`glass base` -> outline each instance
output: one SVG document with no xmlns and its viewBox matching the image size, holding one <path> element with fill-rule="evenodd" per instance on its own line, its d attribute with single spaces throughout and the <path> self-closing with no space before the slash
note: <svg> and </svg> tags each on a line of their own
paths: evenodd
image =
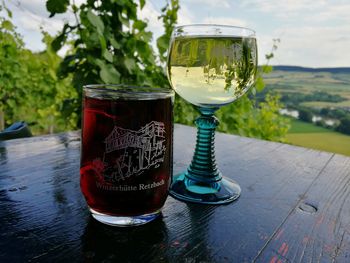
<svg viewBox="0 0 350 263">
<path fill-rule="evenodd" d="M 93 218 L 102 223 L 105 224 L 112 226 L 123 227 L 136 226 L 145 224 L 152 221 L 157 218 L 160 214 L 160 210 L 150 214 L 148 214 L 137 216 L 114 216 L 103 214 L 94 210 L 90 208 L 89 209 L 92 214 Z"/>
<path fill-rule="evenodd" d="M 234 181 L 223 177 L 220 181 L 212 183 L 203 183 L 192 180 L 186 177 L 185 172 L 174 177 L 174 179 L 170 189 L 170 195 L 177 199 L 188 202 L 217 205 L 231 202 L 235 200 L 240 196 L 241 190 L 240 186 Z"/>
</svg>

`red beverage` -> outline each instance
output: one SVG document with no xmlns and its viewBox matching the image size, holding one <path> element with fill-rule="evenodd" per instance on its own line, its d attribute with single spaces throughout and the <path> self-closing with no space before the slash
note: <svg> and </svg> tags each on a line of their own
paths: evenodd
<svg viewBox="0 0 350 263">
<path fill-rule="evenodd" d="M 171 179 L 172 163 L 172 96 L 164 98 L 124 98 L 103 98 L 98 96 L 90 97 L 86 91 L 83 102 L 82 140 L 81 159 L 81 187 L 83 194 L 92 213 L 115 217 L 130 217 L 157 213 L 163 205 L 167 197 Z"/>
</svg>

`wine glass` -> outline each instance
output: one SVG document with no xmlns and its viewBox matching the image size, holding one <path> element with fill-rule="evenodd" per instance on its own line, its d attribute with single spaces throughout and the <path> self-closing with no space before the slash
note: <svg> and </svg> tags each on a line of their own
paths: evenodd
<svg viewBox="0 0 350 263">
<path fill-rule="evenodd" d="M 201 24 L 195 25 L 180 26 L 175 28 L 172 35 L 168 57 L 167 67 L 168 78 L 173 89 L 184 99 L 197 107 L 201 115 L 194 121 L 198 129 L 194 155 L 191 163 L 185 172 L 174 176 L 170 191 L 171 196 L 184 201 L 206 204 L 224 204 L 235 200 L 240 196 L 241 188 L 235 181 L 223 177 L 216 164 L 214 148 L 215 129 L 218 125 L 218 121 L 214 114 L 220 107 L 229 104 L 243 95 L 254 84 L 257 70 L 257 48 L 254 30 L 246 28 L 231 26 Z"/>
</svg>

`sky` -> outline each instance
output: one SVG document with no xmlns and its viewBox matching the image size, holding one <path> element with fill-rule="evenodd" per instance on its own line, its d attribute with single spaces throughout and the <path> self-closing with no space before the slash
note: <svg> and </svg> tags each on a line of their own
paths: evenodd
<svg viewBox="0 0 350 263">
<path fill-rule="evenodd" d="M 180 10 L 178 14 L 178 25 L 205 23 L 209 23 L 240 26 L 246 27 L 256 30 L 259 54 L 259 64 L 266 63 L 265 54 L 270 53 L 273 43 L 273 39 L 280 39 L 275 55 L 269 64 L 278 65 L 292 65 L 308 67 L 350 67 L 350 0 L 180 0 Z M 45 0 L 5 0 L 6 5 L 13 11 L 13 22 L 17 27 L 18 32 L 22 35 L 27 48 L 37 52 L 45 47 L 41 42 L 40 26 L 53 35 L 62 28 L 64 21 L 74 21 L 73 14 L 57 15 L 50 19 L 45 7 Z M 149 30 L 153 32 L 155 38 L 162 34 L 162 23 L 157 19 L 160 14 L 162 7 L 166 4 L 166 0 L 146 0 L 146 5 L 140 12 L 140 16 L 149 21 Z M 76 0 L 77 5 L 86 0 Z"/>
</svg>

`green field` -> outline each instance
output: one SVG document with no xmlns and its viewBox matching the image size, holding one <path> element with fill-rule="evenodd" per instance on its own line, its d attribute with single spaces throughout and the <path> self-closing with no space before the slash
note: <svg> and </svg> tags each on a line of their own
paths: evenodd
<svg viewBox="0 0 350 263">
<path fill-rule="evenodd" d="M 346 101 L 336 103 L 332 102 L 322 102 L 320 101 L 304 102 L 300 104 L 307 107 L 326 108 L 335 108 L 350 107 L 350 100 L 346 100 Z"/>
<path fill-rule="evenodd" d="M 289 103 L 295 107 L 293 109 L 299 110 L 299 107 L 314 108 L 318 110 L 323 108 L 340 109 L 344 111 L 348 110 L 350 115 L 350 69 L 346 69 L 342 71 L 322 69 L 311 71 L 304 68 L 294 69 L 284 67 L 275 67 L 275 69 L 264 77 L 266 84 L 268 90 L 275 91 L 281 94 L 299 93 L 303 95 L 309 95 L 318 92 L 325 92 L 329 94 L 341 96 L 344 100 L 339 102 L 323 101 L 295 101 L 291 100 Z M 346 135 L 308 123 L 291 119 L 291 128 L 286 137 L 288 142 L 292 144 L 309 148 L 342 154 L 350 156 L 350 136 Z"/>
<path fill-rule="evenodd" d="M 291 119 L 291 127 L 288 133 L 327 133 L 331 132 L 330 130 L 325 128 L 321 127 L 305 122 L 294 119 Z"/>
<path fill-rule="evenodd" d="M 312 124 L 296 120 L 291 120 L 291 128 L 288 133 L 286 137 L 288 142 L 291 144 L 324 151 L 332 152 L 345 155 L 350 156 L 350 136 L 339 133 L 320 127 L 316 126 Z"/>
<path fill-rule="evenodd" d="M 338 103 L 314 101 L 301 103 L 301 105 L 308 107 L 319 108 L 327 107 L 338 108 L 350 107 L 350 74 L 325 72 L 301 72 L 287 71 L 275 70 L 268 74 L 264 77 L 267 87 L 282 94 L 285 93 L 294 93 L 311 94 L 318 91 L 326 92 L 333 95 L 339 95 L 347 100 Z"/>
<path fill-rule="evenodd" d="M 265 81 L 266 79 L 266 83 L 271 85 L 277 88 L 282 88 L 285 90 L 289 89 L 307 92 L 318 91 L 322 90 L 329 92 L 345 92 L 349 95 L 350 79 L 350 74 L 336 74 L 328 72 L 301 72 L 285 71 L 275 70 L 263 77 Z"/>
</svg>

